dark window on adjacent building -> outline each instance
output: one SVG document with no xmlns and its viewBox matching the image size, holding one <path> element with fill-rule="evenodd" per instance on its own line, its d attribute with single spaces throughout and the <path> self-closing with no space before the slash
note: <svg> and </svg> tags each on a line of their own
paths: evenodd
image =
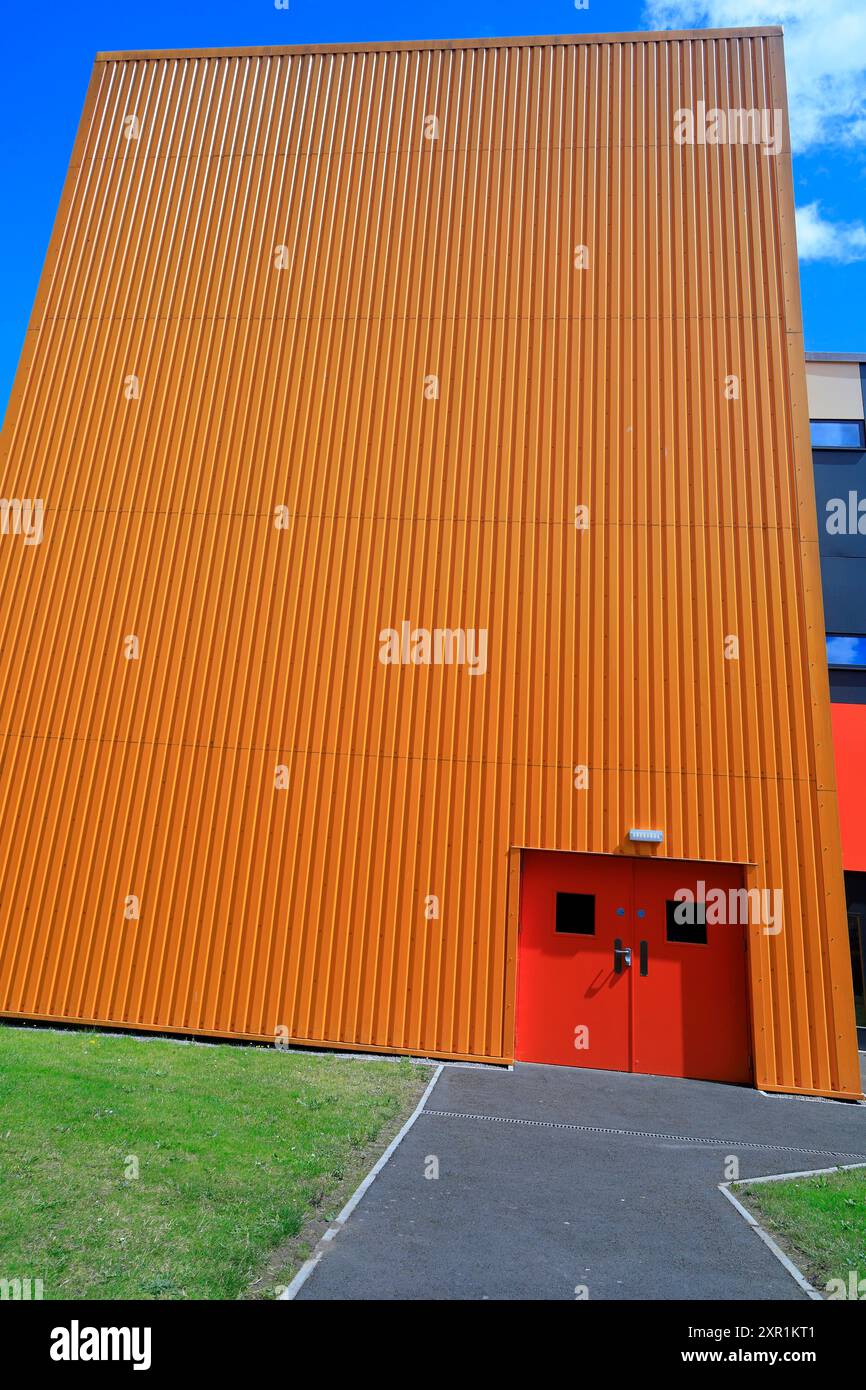
<svg viewBox="0 0 866 1390">
<path fill-rule="evenodd" d="M 691 903 L 672 900 L 666 901 L 667 928 L 667 940 L 672 943 L 687 944 L 707 944 L 706 923 L 706 906 L 704 902 Z"/>
<path fill-rule="evenodd" d="M 812 420 L 810 423 L 812 447 L 819 449 L 851 449 L 862 450 L 866 445 L 866 438 L 864 438 L 864 420 Z"/>
<path fill-rule="evenodd" d="M 556 895 L 556 932 L 561 933 L 591 935 L 595 935 L 595 895 L 559 892 Z"/>
<path fill-rule="evenodd" d="M 828 664 L 832 667 L 843 667 L 866 668 L 866 636 L 856 636 L 837 634 L 826 634 Z"/>
<path fill-rule="evenodd" d="M 866 986 L 863 981 L 866 976 L 866 872 L 846 872 L 845 878 L 856 1014 L 856 1019 L 858 1027 L 866 1027 Z"/>
</svg>

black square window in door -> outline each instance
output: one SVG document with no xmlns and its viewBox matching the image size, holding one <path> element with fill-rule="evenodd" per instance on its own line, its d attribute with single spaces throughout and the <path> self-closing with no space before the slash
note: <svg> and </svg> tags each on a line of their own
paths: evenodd
<svg viewBox="0 0 866 1390">
<path fill-rule="evenodd" d="M 706 905 L 702 902 L 685 902 L 673 900 L 666 900 L 666 937 L 668 942 L 683 944 L 707 944 L 706 923 Z"/>
<path fill-rule="evenodd" d="M 595 896 L 590 894 L 556 892 L 556 933 L 595 935 Z"/>
</svg>

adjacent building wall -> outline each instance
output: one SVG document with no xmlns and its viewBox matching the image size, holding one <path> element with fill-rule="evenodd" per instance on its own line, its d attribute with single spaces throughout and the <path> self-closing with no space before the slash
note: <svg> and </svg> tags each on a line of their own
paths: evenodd
<svg viewBox="0 0 866 1390">
<path fill-rule="evenodd" d="M 829 634 L 866 640 L 866 449 L 813 449 L 823 582 L 825 625 Z M 834 665 L 829 668 L 843 858 L 858 1021 L 866 1023 L 866 1001 L 863 996 L 864 961 L 866 957 L 866 914 L 863 902 L 863 886 L 866 858 L 866 666 Z M 811 418 L 819 420 L 866 420 L 866 354 L 807 353 L 807 379 Z"/>
<path fill-rule="evenodd" d="M 807 387 L 810 418 L 821 420 L 845 419 L 850 420 L 863 420 L 864 414 L 862 375 L 862 364 L 858 361 L 829 361 L 807 354 Z"/>
</svg>

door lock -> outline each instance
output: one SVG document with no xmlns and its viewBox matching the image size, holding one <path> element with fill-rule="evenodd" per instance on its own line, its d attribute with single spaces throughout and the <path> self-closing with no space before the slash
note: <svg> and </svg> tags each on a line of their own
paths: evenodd
<svg viewBox="0 0 866 1390">
<path fill-rule="evenodd" d="M 622 974 L 623 964 L 627 967 L 631 967 L 631 962 L 632 952 L 630 947 L 623 947 L 621 939 L 617 937 L 614 944 L 614 972 L 617 974 Z"/>
</svg>

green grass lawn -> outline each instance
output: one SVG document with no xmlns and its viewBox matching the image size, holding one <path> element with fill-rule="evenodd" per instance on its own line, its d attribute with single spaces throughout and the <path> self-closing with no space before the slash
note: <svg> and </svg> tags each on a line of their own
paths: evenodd
<svg viewBox="0 0 866 1390">
<path fill-rule="evenodd" d="M 265 1048 L 180 1045 L 172 1042 L 0 1027 L 0 1278 L 42 1278 L 45 1299 L 201 1298 L 232 1299 L 245 1294 L 255 1279 L 263 1293 L 288 1280 L 317 1233 L 309 1220 L 333 1215 L 416 1104 L 431 1070 L 405 1061 L 357 1061 L 344 1057 L 317 1057 Z"/>
<path fill-rule="evenodd" d="M 856 1271 L 858 1280 L 866 1280 L 866 1167 L 813 1178 L 755 1184 L 736 1184 L 733 1190 L 819 1291 L 825 1292 L 829 1279 L 841 1279 L 848 1288 L 850 1271 Z"/>
</svg>

